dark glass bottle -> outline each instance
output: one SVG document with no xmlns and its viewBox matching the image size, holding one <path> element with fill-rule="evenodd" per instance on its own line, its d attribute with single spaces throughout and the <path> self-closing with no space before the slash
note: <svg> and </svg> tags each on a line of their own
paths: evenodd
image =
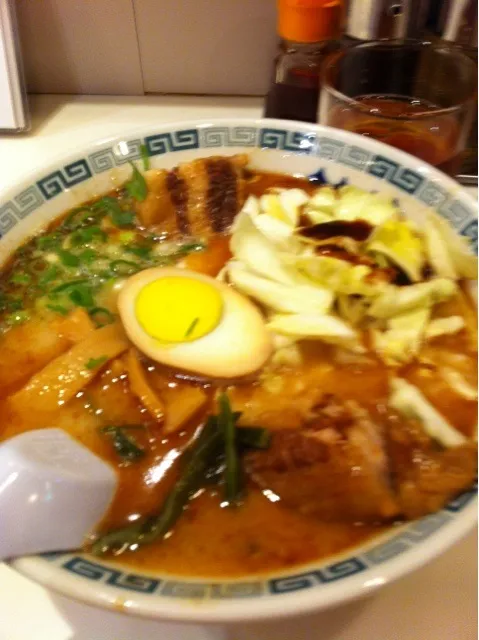
<svg viewBox="0 0 479 640">
<path fill-rule="evenodd" d="M 271 85 L 265 100 L 265 117 L 316 122 L 320 87 L 321 64 L 327 55 L 338 48 L 342 15 L 342 0 L 278 0 L 278 30 L 281 38 L 280 49 L 275 61 Z"/>
</svg>

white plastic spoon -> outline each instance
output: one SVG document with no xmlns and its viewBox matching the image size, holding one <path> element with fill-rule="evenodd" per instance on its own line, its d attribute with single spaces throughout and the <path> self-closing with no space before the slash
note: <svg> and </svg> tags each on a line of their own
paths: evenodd
<svg viewBox="0 0 479 640">
<path fill-rule="evenodd" d="M 60 551 L 78 548 L 104 515 L 113 498 L 117 484 L 116 472 L 110 466 L 60 429 L 49 428 L 27 432 L 14 437 L 0 445 L 0 560 L 16 556 L 53 551 Z"/>
</svg>

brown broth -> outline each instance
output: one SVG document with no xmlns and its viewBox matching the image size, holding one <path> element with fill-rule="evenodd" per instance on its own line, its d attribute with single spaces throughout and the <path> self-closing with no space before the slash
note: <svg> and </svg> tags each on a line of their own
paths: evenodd
<svg viewBox="0 0 479 640">
<path fill-rule="evenodd" d="M 119 562 L 147 570 L 194 576 L 237 576 L 280 570 L 323 558 L 358 544 L 385 529 L 380 526 L 362 526 L 340 523 L 326 523 L 300 514 L 268 500 L 259 489 L 251 486 L 243 505 L 237 508 L 220 508 L 221 498 L 214 490 L 205 490 L 192 500 L 167 539 L 119 556 Z M 6 396 L 14 390 L 0 377 L 0 441 L 21 432 L 53 425 L 63 428 L 93 451 L 116 467 L 120 486 L 112 504 L 100 527 L 103 532 L 119 527 L 158 510 L 176 477 L 178 456 L 204 421 L 209 406 L 179 433 L 165 437 L 160 426 L 151 420 L 145 410 L 131 394 L 124 373 L 108 368 L 66 406 L 47 416 L 29 416 L 19 420 L 10 415 Z M 262 402 L 277 412 L 282 407 L 276 428 L 292 427 L 297 419 L 296 407 L 308 389 L 318 389 L 360 402 L 374 414 L 382 410 L 387 400 L 387 371 L 384 365 L 373 357 L 365 364 L 335 364 L 332 348 L 313 342 L 303 345 L 304 362 L 301 367 L 283 369 L 280 374 L 282 388 L 278 391 L 262 390 Z M 471 436 L 476 426 L 477 405 L 454 394 L 435 372 L 415 364 L 400 372 L 423 391 L 465 435 Z M 98 427 L 117 423 L 144 424 L 145 430 L 136 437 L 148 452 L 142 460 L 129 466 L 120 465 L 109 440 L 98 434 Z M 439 353 L 464 353 L 464 372 L 471 384 L 477 384 L 475 354 L 471 349 L 464 331 L 457 335 L 436 340 L 427 350 L 432 359 Z M 300 187 L 311 193 L 316 187 L 306 180 L 272 174 L 256 173 L 248 185 L 249 192 L 258 196 L 271 187 Z M 28 349 L 28 331 L 25 324 L 9 331 L 0 342 L 0 370 L 21 348 Z M 195 383 L 177 379 L 174 373 L 154 363 L 149 363 L 148 376 L 153 387 L 159 376 L 177 385 L 190 385 Z M 231 402 L 244 402 L 258 391 L 257 381 L 230 387 Z M 217 240 L 211 244 L 216 271 L 229 256 L 225 243 Z M 462 303 L 450 301 L 442 310 L 443 315 L 463 314 Z M 199 254 L 192 254 L 191 268 L 207 271 L 208 265 Z M 22 364 L 28 370 L 32 363 L 28 361 Z M 17 387 L 26 381 L 20 375 Z M 44 365 L 39 358 L 39 368 Z"/>
</svg>

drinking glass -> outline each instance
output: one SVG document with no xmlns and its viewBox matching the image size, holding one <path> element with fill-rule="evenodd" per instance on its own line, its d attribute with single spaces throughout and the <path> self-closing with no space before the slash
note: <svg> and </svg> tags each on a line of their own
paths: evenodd
<svg viewBox="0 0 479 640">
<path fill-rule="evenodd" d="M 451 175 L 455 175 L 459 169 L 474 115 L 477 95 L 477 65 L 456 47 L 413 40 L 379 41 L 358 45 L 329 56 L 324 64 L 319 111 L 319 123 L 347 130 L 377 139 L 418 157 Z"/>
</svg>

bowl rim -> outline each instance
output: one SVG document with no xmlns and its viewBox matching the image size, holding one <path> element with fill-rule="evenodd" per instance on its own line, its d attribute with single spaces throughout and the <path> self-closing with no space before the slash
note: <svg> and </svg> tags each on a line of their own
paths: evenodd
<svg viewBox="0 0 479 640">
<path fill-rule="evenodd" d="M 58 593 L 69 596 L 88 604 L 119 610 L 147 618 L 177 621 L 218 623 L 286 617 L 318 611 L 363 597 L 422 566 L 443 552 L 472 530 L 477 520 L 477 506 L 475 498 L 439 531 L 428 537 L 428 544 L 417 544 L 400 555 L 374 567 L 368 566 L 364 572 L 330 584 L 311 589 L 258 598 L 253 601 L 249 599 L 213 601 L 180 600 L 168 597 L 125 592 L 125 597 L 120 604 L 119 589 L 102 583 L 87 583 L 74 575 L 65 573 L 59 581 L 59 568 L 38 556 L 15 559 L 11 565 L 22 573 Z M 273 128 L 304 133 L 325 134 L 351 145 L 355 144 L 372 152 L 391 158 L 441 186 L 477 215 L 477 204 L 473 197 L 451 178 L 423 161 L 383 143 L 349 132 L 330 128 L 322 125 L 291 121 L 257 118 L 229 118 L 193 119 L 153 125 L 149 124 L 129 128 L 123 133 L 87 141 L 74 151 L 52 155 L 46 164 L 26 173 L 12 183 L 0 187 L 0 204 L 17 194 L 22 188 L 73 160 L 86 155 L 89 150 L 141 136 L 187 128 L 250 126 L 257 128 Z M 219 153 L 228 147 L 221 145 L 212 149 L 205 149 L 205 155 L 212 152 Z M 282 155 L 293 157 L 297 155 L 294 151 L 281 151 Z M 250 150 L 261 151 L 257 146 Z M 23 239 L 29 236 L 22 231 Z M 296 567 L 299 573 L 304 567 Z"/>
<path fill-rule="evenodd" d="M 157 619 L 175 622 L 216 623 L 220 624 L 247 621 L 262 621 L 311 614 L 367 597 L 381 588 L 422 567 L 457 543 L 473 530 L 477 522 L 477 501 L 475 497 L 465 510 L 438 533 L 433 533 L 426 544 L 422 543 L 375 567 L 368 567 L 364 572 L 327 585 L 328 591 L 319 592 L 321 585 L 316 589 L 300 590 L 278 596 L 268 596 L 252 601 L 247 598 L 221 601 L 179 600 L 136 593 L 123 599 L 114 587 L 99 583 L 99 589 L 86 585 L 80 579 L 69 574 L 62 576 L 61 586 L 51 581 L 52 567 L 41 557 L 33 556 L 14 560 L 10 565 L 21 573 L 57 593 L 93 606 L 97 606 L 149 619 Z"/>
</svg>

